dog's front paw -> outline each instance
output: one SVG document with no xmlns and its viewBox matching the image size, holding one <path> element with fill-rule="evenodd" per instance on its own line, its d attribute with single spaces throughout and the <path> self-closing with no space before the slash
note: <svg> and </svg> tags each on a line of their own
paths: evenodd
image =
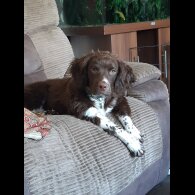
<svg viewBox="0 0 195 195">
<path fill-rule="evenodd" d="M 126 146 L 130 151 L 130 153 L 134 156 L 142 156 L 144 154 L 144 150 L 142 148 L 143 146 L 141 142 L 131 133 L 129 133 L 125 130 L 118 128 L 117 127 L 114 131 L 115 134 L 114 135 L 120 139 Z"/>
<path fill-rule="evenodd" d="M 140 141 L 142 144 L 144 140 L 143 137 L 140 132 L 133 123 L 130 117 L 128 116 L 119 116 L 119 120 L 122 124 L 126 131 L 130 134 L 136 139 Z"/>
<path fill-rule="evenodd" d="M 141 143 L 143 143 L 144 142 L 143 135 L 140 134 L 142 133 L 135 131 L 126 131 L 129 133 L 137 140 Z"/>
<path fill-rule="evenodd" d="M 141 138 L 139 140 L 142 144 L 144 141 L 144 140 L 141 134 Z"/>
<path fill-rule="evenodd" d="M 135 157 L 136 156 L 140 157 L 144 155 L 145 151 L 144 152 L 143 146 L 140 142 L 139 140 L 135 139 L 129 143 L 127 143 L 127 146 L 130 151 L 130 154 Z"/>
<path fill-rule="evenodd" d="M 131 156 L 134 157 L 140 157 L 144 155 L 145 151 L 142 149 L 141 149 L 136 152 L 134 152 L 130 151 Z"/>
<path fill-rule="evenodd" d="M 127 131 L 130 133 L 138 140 L 142 143 L 144 142 L 143 136 L 138 129 L 134 126 L 132 126 L 134 127 L 130 129 L 132 130 Z"/>
</svg>

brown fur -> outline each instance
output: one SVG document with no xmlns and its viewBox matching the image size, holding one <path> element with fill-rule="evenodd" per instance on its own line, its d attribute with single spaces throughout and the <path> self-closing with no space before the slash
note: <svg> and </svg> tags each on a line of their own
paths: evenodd
<svg viewBox="0 0 195 195">
<path fill-rule="evenodd" d="M 34 83 L 29 85 L 24 88 L 24 107 L 31 109 L 38 108 L 42 105 L 45 110 L 55 110 L 59 114 L 69 114 L 84 120 L 84 113 L 88 108 L 93 106 L 93 102 L 88 98 L 88 94 L 105 95 L 106 99 L 105 107 L 109 106 L 113 101 L 111 100 L 116 99 L 116 104 L 113 110 L 113 113 L 121 115 L 127 114 L 130 115 L 130 109 L 125 98 L 124 97 L 131 84 L 134 79 L 134 75 L 132 69 L 127 65 L 109 52 L 97 51 L 99 52 L 92 52 L 85 56 L 78 59 L 73 60 L 71 64 L 71 72 L 72 76 L 71 78 L 53 79 Z M 105 84 L 102 80 L 105 76 L 109 82 L 109 84 Z M 93 119 L 92 122 L 98 124 L 98 119 Z M 104 89 L 103 92 L 101 89 L 102 85 Z"/>
</svg>

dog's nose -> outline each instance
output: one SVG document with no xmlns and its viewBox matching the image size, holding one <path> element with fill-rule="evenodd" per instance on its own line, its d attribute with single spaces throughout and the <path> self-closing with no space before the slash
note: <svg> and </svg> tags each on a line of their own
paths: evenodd
<svg viewBox="0 0 195 195">
<path fill-rule="evenodd" d="M 99 89 L 102 91 L 106 90 L 107 86 L 108 86 L 106 82 L 104 81 L 100 81 L 99 84 Z"/>
</svg>

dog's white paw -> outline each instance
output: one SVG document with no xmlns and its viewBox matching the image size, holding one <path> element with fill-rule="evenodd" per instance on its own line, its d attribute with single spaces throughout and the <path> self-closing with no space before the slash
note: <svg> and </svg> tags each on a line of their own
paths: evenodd
<svg viewBox="0 0 195 195">
<path fill-rule="evenodd" d="M 145 151 L 142 149 L 142 145 L 138 139 L 131 138 L 133 139 L 131 141 L 127 143 L 127 146 L 133 156 L 138 156 L 139 157 L 143 155 Z"/>
<path fill-rule="evenodd" d="M 130 131 L 134 137 L 142 143 L 144 142 L 144 141 L 143 137 L 138 129 L 133 125 L 132 126 L 131 131 Z"/>
<path fill-rule="evenodd" d="M 133 135 L 124 130 L 120 129 L 117 128 L 115 131 L 115 135 L 125 144 L 130 151 L 130 153 L 134 156 L 142 156 L 144 154 L 144 150 L 142 149 L 142 145 L 140 141 Z"/>
<path fill-rule="evenodd" d="M 136 128 L 131 119 L 129 116 L 125 115 L 126 116 L 119 116 L 119 120 L 122 124 L 127 132 L 130 134 L 131 134 L 138 140 L 142 143 L 143 143 L 143 138 L 139 130 Z"/>
<path fill-rule="evenodd" d="M 141 157 L 143 155 L 144 155 L 145 152 L 142 148 L 140 143 L 138 142 L 137 144 L 133 144 L 132 146 L 132 144 L 128 144 L 127 146 L 130 151 L 130 152 L 132 156 L 136 156 Z"/>
</svg>

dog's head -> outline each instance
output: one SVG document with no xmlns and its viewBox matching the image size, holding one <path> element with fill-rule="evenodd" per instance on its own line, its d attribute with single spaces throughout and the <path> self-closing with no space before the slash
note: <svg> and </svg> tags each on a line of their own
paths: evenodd
<svg viewBox="0 0 195 195">
<path fill-rule="evenodd" d="M 72 76 L 78 88 L 86 89 L 88 93 L 95 95 L 103 95 L 107 96 L 111 94 L 111 93 L 115 93 L 119 95 L 125 95 L 126 91 L 134 80 L 134 75 L 131 67 L 130 67 L 109 52 L 103 51 L 99 51 L 95 52 L 92 52 L 87 55 L 75 60 L 71 63 L 71 70 Z"/>
</svg>

